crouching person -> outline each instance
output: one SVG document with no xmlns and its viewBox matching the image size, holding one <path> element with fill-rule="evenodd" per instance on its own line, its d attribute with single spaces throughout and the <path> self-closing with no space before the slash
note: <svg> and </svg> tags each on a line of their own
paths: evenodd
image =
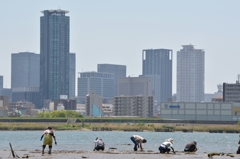
<svg viewBox="0 0 240 159">
<path fill-rule="evenodd" d="M 103 141 L 101 140 L 103 139 L 98 139 L 98 138 L 94 141 L 95 143 L 95 149 L 93 149 L 99 151 L 100 150 L 104 151 L 105 147 L 105 145 Z"/>
<path fill-rule="evenodd" d="M 175 152 L 173 146 L 173 140 L 174 139 L 170 138 L 168 139 L 160 145 L 159 149 L 160 153 L 165 153 L 165 152 L 169 153 L 171 150 L 172 148 L 172 150 L 175 155 Z"/>
<path fill-rule="evenodd" d="M 197 150 L 197 146 L 196 148 L 197 143 L 198 142 L 194 141 L 189 143 L 185 146 L 184 151 L 187 152 L 196 152 Z"/>
</svg>

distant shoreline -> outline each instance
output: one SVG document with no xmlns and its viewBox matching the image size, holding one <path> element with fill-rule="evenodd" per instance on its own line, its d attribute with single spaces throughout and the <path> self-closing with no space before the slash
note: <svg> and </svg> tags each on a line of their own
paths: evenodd
<svg viewBox="0 0 240 159">
<path fill-rule="evenodd" d="M 152 132 L 198 132 L 221 133 L 240 133 L 240 125 L 238 124 L 221 124 L 223 125 L 215 124 L 196 124 L 190 123 L 186 124 L 186 123 L 182 124 L 178 123 L 141 123 L 143 122 L 135 123 L 131 123 L 127 122 L 123 123 L 112 123 L 104 122 L 100 123 L 86 122 L 77 122 L 73 124 L 68 124 L 65 122 L 1 122 L 0 125 L 0 131 L 36 131 L 40 130 L 40 131 L 44 130 L 48 126 L 54 127 L 52 128 L 59 131 L 75 131 L 73 130 L 80 131 L 122 131 L 141 132 L 145 131 Z"/>
</svg>

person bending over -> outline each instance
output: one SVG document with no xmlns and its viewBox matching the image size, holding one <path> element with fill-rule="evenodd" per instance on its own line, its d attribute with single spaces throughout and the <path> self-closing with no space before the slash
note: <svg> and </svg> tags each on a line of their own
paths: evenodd
<svg viewBox="0 0 240 159">
<path fill-rule="evenodd" d="M 134 151 L 138 151 L 137 150 L 140 146 L 140 150 L 143 151 L 142 143 L 146 143 L 148 141 L 142 137 L 138 135 L 134 135 L 131 137 L 130 138 L 134 144 L 134 149 L 133 147 Z"/>
<path fill-rule="evenodd" d="M 44 137 L 42 148 L 42 154 L 44 154 L 44 150 L 47 144 L 49 147 L 48 155 L 49 154 L 51 154 L 52 146 L 52 138 L 54 139 L 55 143 L 55 145 L 57 145 L 56 138 L 53 131 L 51 127 L 48 127 L 44 132 L 41 137 L 40 142 L 43 138 Z"/>
</svg>

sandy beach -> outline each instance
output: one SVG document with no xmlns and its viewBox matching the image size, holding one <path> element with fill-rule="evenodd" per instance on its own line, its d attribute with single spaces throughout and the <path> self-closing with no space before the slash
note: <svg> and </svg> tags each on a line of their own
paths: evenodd
<svg viewBox="0 0 240 159">
<path fill-rule="evenodd" d="M 160 159 L 158 158 L 165 159 L 173 158 L 182 159 L 187 159 L 200 158 L 198 159 L 205 158 L 209 158 L 207 154 L 207 153 L 202 154 L 194 153 L 189 153 L 189 154 L 182 152 L 178 152 L 175 154 L 169 153 L 171 154 L 162 154 L 155 152 L 132 152 L 134 151 L 119 152 L 116 150 L 96 151 L 91 152 L 83 151 L 75 151 L 77 150 L 71 151 L 66 151 L 62 150 L 56 151 L 58 150 L 53 151 L 51 155 L 47 154 L 47 150 L 44 155 L 41 154 L 41 150 L 37 150 L 31 151 L 23 150 L 25 151 L 14 151 L 16 155 L 20 158 L 30 158 L 35 159 L 39 158 L 44 159 L 78 159 L 82 158 L 91 159 Z M 10 150 L 9 151 L 5 150 L 6 151 L 0 151 L 0 159 L 6 159 L 13 158 L 12 154 Z M 232 158 L 232 157 L 224 155 L 222 156 L 214 156 L 211 158 L 216 158 L 227 159 Z M 240 154 L 233 154 L 235 159 L 240 159 Z"/>
</svg>

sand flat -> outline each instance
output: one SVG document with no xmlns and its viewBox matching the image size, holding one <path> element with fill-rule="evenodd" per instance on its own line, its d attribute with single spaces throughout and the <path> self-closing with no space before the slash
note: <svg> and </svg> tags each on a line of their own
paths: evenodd
<svg viewBox="0 0 240 159">
<path fill-rule="evenodd" d="M 84 151 L 80 151 L 72 150 L 74 151 L 57 150 L 53 151 L 51 155 L 47 154 L 46 150 L 44 155 L 41 154 L 41 150 L 29 151 L 25 150 L 23 151 L 13 151 L 21 158 L 39 159 L 37 158 L 46 159 L 79 159 L 83 158 L 88 159 L 160 159 L 158 158 L 165 159 L 175 158 L 178 159 L 194 159 L 198 158 L 199 159 L 204 158 L 208 159 L 207 153 L 201 154 L 196 153 L 186 154 L 182 152 L 178 152 L 175 154 L 162 154 L 155 152 L 137 152 L 131 151 L 121 152 L 108 150 L 103 152 L 101 151 L 96 151 L 90 152 Z M 5 150 L 6 151 L 0 151 L 0 159 L 6 159 L 13 158 L 10 149 L 9 151 Z M 233 157 L 230 157 L 225 155 L 223 156 L 213 156 L 213 158 L 229 159 Z M 238 154 L 233 154 L 235 159 L 240 159 L 240 155 Z"/>
</svg>

